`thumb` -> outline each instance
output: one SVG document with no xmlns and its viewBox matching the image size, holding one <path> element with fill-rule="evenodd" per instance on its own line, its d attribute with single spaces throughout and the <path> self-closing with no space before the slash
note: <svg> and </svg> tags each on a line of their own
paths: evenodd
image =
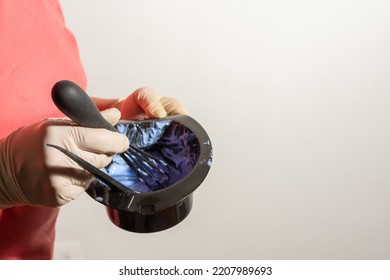
<svg viewBox="0 0 390 280">
<path fill-rule="evenodd" d="M 101 113 L 104 119 L 106 119 L 111 125 L 115 125 L 119 120 L 121 116 L 121 114 L 119 110 L 115 108 L 112 108 L 101 111 Z"/>
</svg>

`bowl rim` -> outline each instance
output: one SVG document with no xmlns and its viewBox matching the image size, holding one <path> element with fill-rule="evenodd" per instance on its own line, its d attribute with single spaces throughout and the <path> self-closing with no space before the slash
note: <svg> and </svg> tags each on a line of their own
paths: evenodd
<svg viewBox="0 0 390 280">
<path fill-rule="evenodd" d="M 140 123 L 145 122 L 171 120 L 184 126 L 193 132 L 199 141 L 200 148 L 199 157 L 190 173 L 180 180 L 167 188 L 151 192 L 139 193 L 127 193 L 121 190 L 108 190 L 99 183 L 96 179 L 92 182 L 86 191 L 94 200 L 108 207 L 115 209 L 124 211 L 137 212 L 144 215 L 154 214 L 178 203 L 184 199 L 190 194 L 194 192 L 204 180 L 208 173 L 211 166 L 212 158 L 212 147 L 210 139 L 207 133 L 201 125 L 194 119 L 187 115 L 175 115 L 160 119 L 131 120 L 122 120 L 117 124 L 136 123 Z M 101 201 L 101 196 L 96 194 L 104 192 L 105 198 Z"/>
</svg>

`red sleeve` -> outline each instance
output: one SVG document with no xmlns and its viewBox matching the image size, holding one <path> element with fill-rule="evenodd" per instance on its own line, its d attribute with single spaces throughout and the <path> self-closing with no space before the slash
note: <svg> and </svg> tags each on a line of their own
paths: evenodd
<svg viewBox="0 0 390 280">
<path fill-rule="evenodd" d="M 51 102 L 51 87 L 56 81 L 64 79 L 72 80 L 85 88 L 86 78 L 81 63 L 75 39 L 66 27 L 58 0 L 1 0 L 0 5 L 0 131 L 0 138 L 4 138 L 10 133 L 18 128 L 46 118 L 63 116 Z M 55 229 L 55 223 L 59 209 L 23 207 L 15 207 L 7 209 L 0 210 L 0 259 L 48 259 L 52 258 Z"/>
</svg>

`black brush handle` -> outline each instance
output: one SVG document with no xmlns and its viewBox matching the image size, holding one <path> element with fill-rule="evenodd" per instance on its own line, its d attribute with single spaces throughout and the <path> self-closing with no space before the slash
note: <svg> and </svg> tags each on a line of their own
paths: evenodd
<svg viewBox="0 0 390 280">
<path fill-rule="evenodd" d="M 68 117 L 76 123 L 83 127 L 94 128 L 104 128 L 114 132 L 117 132 L 116 128 L 109 123 L 109 122 L 105 120 L 95 104 L 83 89 L 79 86 L 73 82 L 67 80 L 63 80 L 56 83 L 53 87 L 51 93 L 53 101 L 58 108 L 60 110 Z"/>
</svg>

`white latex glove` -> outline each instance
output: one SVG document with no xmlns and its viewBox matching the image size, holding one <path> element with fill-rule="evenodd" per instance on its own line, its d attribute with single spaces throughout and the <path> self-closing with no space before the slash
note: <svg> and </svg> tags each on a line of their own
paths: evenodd
<svg viewBox="0 0 390 280">
<path fill-rule="evenodd" d="M 67 119 L 48 119 L 20 129 L 0 141 L 0 208 L 22 205 L 55 207 L 63 205 L 75 199 L 85 190 L 93 179 L 93 175 L 86 171 L 76 163 L 61 152 L 46 145 L 47 143 L 61 146 L 74 153 L 98 168 L 102 168 L 110 163 L 113 154 L 124 152 L 129 146 L 128 139 L 123 135 L 103 129 L 91 129 L 77 126 Z M 120 112 L 116 109 L 110 109 L 102 112 L 103 116 L 113 125 L 120 119 Z"/>
<path fill-rule="evenodd" d="M 149 117 L 152 118 L 162 118 L 168 115 L 188 114 L 187 110 L 185 109 L 177 99 L 169 97 L 163 97 L 157 92 L 152 89 L 147 87 L 143 87 L 138 89 L 126 98 L 117 101 L 115 105 L 116 108 L 120 109 L 123 119 L 141 119 Z"/>
</svg>

